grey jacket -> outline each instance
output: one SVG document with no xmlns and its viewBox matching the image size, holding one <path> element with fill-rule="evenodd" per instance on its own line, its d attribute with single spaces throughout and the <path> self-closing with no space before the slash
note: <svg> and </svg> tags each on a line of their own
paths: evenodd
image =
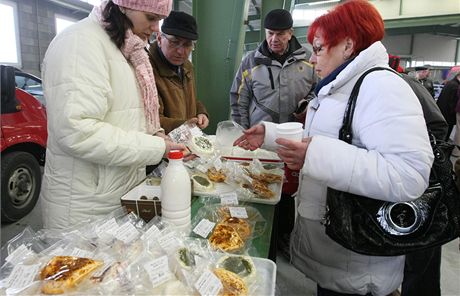
<svg viewBox="0 0 460 296">
<path fill-rule="evenodd" d="M 308 62 L 311 53 L 305 48 L 300 45 L 294 35 L 290 41 L 289 45 L 293 52 L 288 56 L 283 64 L 264 54 L 263 47 L 268 47 L 265 40 L 256 50 L 249 52 L 242 62 L 233 82 L 230 93 L 231 116 L 233 120 L 239 123 L 246 128 L 257 124 L 262 121 L 268 121 L 276 123 L 281 123 L 295 120 L 293 114 L 303 102 L 313 96 L 313 92 L 314 86 L 317 81 L 317 77 L 314 72 L 313 65 Z"/>
</svg>

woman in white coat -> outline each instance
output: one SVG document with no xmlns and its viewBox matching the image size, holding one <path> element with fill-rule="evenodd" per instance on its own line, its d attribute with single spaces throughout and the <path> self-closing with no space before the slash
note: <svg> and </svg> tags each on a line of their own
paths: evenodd
<svg viewBox="0 0 460 296">
<path fill-rule="evenodd" d="M 295 142 L 285 139 L 276 139 L 276 124 L 265 122 L 245 131 L 244 135 L 235 141 L 235 145 L 252 150 L 262 146 L 275 149 L 282 160 L 292 169 L 301 169 L 296 223 L 291 238 L 291 262 L 308 277 L 317 283 L 318 295 L 388 295 L 399 287 L 403 279 L 404 256 L 388 257 L 365 256 L 346 249 L 328 237 L 321 223 L 325 213 L 327 187 L 387 201 L 408 201 L 419 197 L 427 187 L 433 156 L 420 103 L 408 84 L 396 75 L 387 71 L 376 71 L 368 74 L 361 85 L 352 123 L 353 146 L 338 139 L 338 134 L 351 91 L 358 78 L 368 69 L 376 66 L 388 67 L 388 54 L 380 41 L 384 35 L 383 21 L 377 10 L 367 0 L 352 0 L 341 3 L 332 10 L 315 20 L 310 27 L 307 37 L 313 48 L 313 53 L 309 61 L 315 65 L 315 70 L 322 79 L 315 90 L 317 97 L 309 103 L 303 141 Z"/>
<path fill-rule="evenodd" d="M 120 207 L 120 198 L 145 178 L 145 166 L 158 163 L 170 149 L 183 149 L 182 145 L 173 144 L 165 138 L 159 125 L 158 99 L 152 70 L 145 47 L 151 34 L 158 31 L 158 22 L 169 14 L 172 0 L 109 0 L 95 7 L 89 16 L 56 36 L 48 48 L 43 65 L 44 92 L 47 104 L 48 126 L 48 142 L 41 196 L 44 228 L 65 228 L 86 220 L 103 216 Z"/>
</svg>

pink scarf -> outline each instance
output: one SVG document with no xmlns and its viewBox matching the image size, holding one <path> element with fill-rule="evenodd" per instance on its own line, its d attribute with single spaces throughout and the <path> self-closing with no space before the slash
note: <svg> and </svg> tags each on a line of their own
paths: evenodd
<svg viewBox="0 0 460 296">
<path fill-rule="evenodd" d="M 144 112 L 146 123 L 146 129 L 149 134 L 154 134 L 160 130 L 159 108 L 158 95 L 153 71 L 148 54 L 145 49 L 146 42 L 133 33 L 129 28 L 126 32 L 124 44 L 121 49 L 122 54 L 133 67 L 135 71 L 135 75 L 138 83 L 141 90 L 144 108 Z M 108 1 L 103 1 L 100 6 L 94 6 L 93 12 L 96 16 L 99 23 L 104 27 L 107 26 L 102 17 L 102 13 Z"/>
</svg>

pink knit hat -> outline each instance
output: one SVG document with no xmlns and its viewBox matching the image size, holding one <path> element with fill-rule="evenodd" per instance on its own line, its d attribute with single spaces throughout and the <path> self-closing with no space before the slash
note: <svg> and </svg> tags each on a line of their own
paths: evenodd
<svg viewBox="0 0 460 296">
<path fill-rule="evenodd" d="M 112 0 L 116 5 L 124 7 L 135 10 L 143 11 L 152 13 L 157 14 L 163 16 L 168 16 L 171 10 L 172 6 L 172 0 Z"/>
</svg>

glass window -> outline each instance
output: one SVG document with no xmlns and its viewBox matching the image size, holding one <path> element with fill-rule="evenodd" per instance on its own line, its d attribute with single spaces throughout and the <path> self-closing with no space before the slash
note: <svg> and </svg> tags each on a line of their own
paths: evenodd
<svg viewBox="0 0 460 296">
<path fill-rule="evenodd" d="M 0 40 L 2 40 L 2 46 L 0 46 L 0 63 L 20 67 L 21 65 L 20 50 L 19 39 L 17 15 L 17 8 L 16 3 L 9 1 L 4 0 L 0 0 Z"/>
<path fill-rule="evenodd" d="M 15 74 L 15 79 L 16 87 L 21 88 L 35 97 L 45 106 L 45 102 L 43 94 L 42 84 L 40 79 L 34 76 L 27 73 L 19 72 L 17 71 Z"/>
</svg>

